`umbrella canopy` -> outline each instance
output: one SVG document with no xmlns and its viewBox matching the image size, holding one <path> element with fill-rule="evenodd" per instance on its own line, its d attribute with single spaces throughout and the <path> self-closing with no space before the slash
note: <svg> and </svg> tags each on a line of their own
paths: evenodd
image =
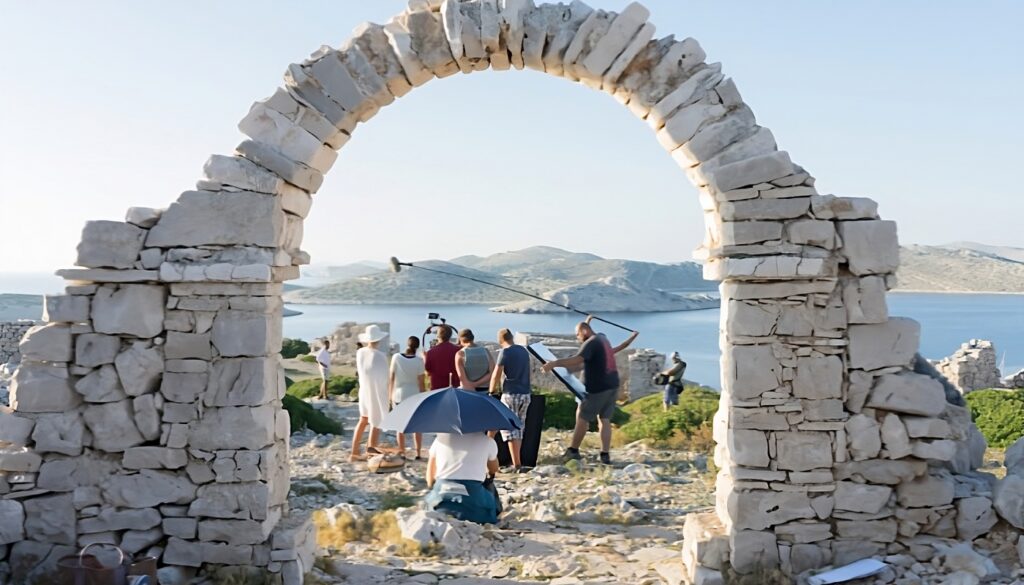
<svg viewBox="0 0 1024 585">
<path fill-rule="evenodd" d="M 448 388 L 422 393 L 402 401 L 382 421 L 382 429 L 401 432 L 454 433 L 464 434 L 497 430 L 521 429 L 523 424 L 519 417 L 498 400 L 486 394 L 453 388 Z"/>
</svg>

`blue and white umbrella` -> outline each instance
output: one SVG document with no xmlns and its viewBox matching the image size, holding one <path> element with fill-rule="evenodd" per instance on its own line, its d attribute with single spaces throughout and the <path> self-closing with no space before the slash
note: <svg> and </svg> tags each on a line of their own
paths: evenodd
<svg viewBox="0 0 1024 585">
<path fill-rule="evenodd" d="M 408 433 L 420 432 L 433 433 L 454 433 L 465 434 L 498 430 L 523 429 L 523 424 L 519 417 L 497 399 L 484 393 L 453 388 L 448 388 L 421 393 L 401 401 L 382 421 L 382 429 Z"/>
</svg>

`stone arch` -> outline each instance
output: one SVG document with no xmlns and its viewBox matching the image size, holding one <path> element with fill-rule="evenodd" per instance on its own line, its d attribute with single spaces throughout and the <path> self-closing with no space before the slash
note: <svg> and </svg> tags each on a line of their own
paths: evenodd
<svg viewBox="0 0 1024 585">
<path fill-rule="evenodd" d="M 0 556 L 15 568 L 14 582 L 33 582 L 61 555 L 86 542 L 112 540 L 133 551 L 158 546 L 164 563 L 192 567 L 205 563 L 265 566 L 293 577 L 311 563 L 311 528 L 304 519 L 286 516 L 288 419 L 281 409 L 281 287 L 310 259 L 301 249 L 302 225 L 326 173 L 359 124 L 421 84 L 461 72 L 531 68 L 607 92 L 645 122 L 698 190 L 707 225 L 702 252 L 706 277 L 722 282 L 722 400 L 715 422 L 718 513 L 689 517 L 683 555 L 690 581 L 714 583 L 727 563 L 740 574 L 779 564 L 787 573 L 875 554 L 922 533 L 945 535 L 958 530 L 951 472 L 965 472 L 981 464 L 965 410 L 946 404 L 939 383 L 911 371 L 920 330 L 914 321 L 888 318 L 885 297 L 899 259 L 895 223 L 881 220 L 872 200 L 817 194 L 812 176 L 778 149 L 771 131 L 758 125 L 734 84 L 692 39 L 656 38 L 645 7 L 632 2 L 619 13 L 592 9 L 582 2 L 536 5 L 530 0 L 411 0 L 409 8 L 384 25 L 364 24 L 338 49 L 324 47 L 286 71 L 284 87 L 255 104 L 238 126 L 247 137 L 232 155 L 212 155 L 195 190 L 186 191 L 166 210 L 131 208 L 124 222 L 95 221 L 85 224 L 75 269 L 58 271 L 69 283 L 65 294 L 46 298 L 44 320 L 21 342 L 24 361 L 14 380 L 11 410 L 0 411 Z"/>
</svg>

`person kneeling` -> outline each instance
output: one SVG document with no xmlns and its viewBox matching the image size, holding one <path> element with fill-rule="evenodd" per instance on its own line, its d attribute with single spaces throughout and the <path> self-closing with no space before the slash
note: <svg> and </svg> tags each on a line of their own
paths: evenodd
<svg viewBox="0 0 1024 585">
<path fill-rule="evenodd" d="M 493 486 L 493 476 L 498 471 L 497 444 L 484 433 L 471 433 L 464 435 L 449 433 L 438 433 L 430 448 L 427 469 L 427 485 L 432 488 L 426 497 L 426 504 L 431 509 L 442 510 L 461 520 L 483 523 L 496 523 L 500 507 L 496 491 Z"/>
</svg>

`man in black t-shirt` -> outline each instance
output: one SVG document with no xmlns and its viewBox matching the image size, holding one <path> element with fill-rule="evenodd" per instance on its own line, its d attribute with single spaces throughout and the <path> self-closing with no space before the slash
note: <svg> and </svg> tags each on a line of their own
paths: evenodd
<svg viewBox="0 0 1024 585">
<path fill-rule="evenodd" d="M 583 367 L 586 395 L 577 408 L 575 426 L 571 444 L 563 456 L 565 460 L 580 459 L 579 449 L 592 421 L 598 420 L 602 448 L 600 459 L 603 464 L 610 464 L 611 423 L 610 419 L 614 411 L 620 379 L 615 361 L 615 355 L 629 346 L 639 333 L 634 330 L 625 342 L 613 348 L 605 335 L 600 333 L 595 333 L 590 324 L 591 316 L 576 326 L 576 337 L 582 344 L 578 353 L 573 356 L 548 362 L 541 367 L 546 373 L 557 367 L 563 367 L 573 370 Z"/>
</svg>

